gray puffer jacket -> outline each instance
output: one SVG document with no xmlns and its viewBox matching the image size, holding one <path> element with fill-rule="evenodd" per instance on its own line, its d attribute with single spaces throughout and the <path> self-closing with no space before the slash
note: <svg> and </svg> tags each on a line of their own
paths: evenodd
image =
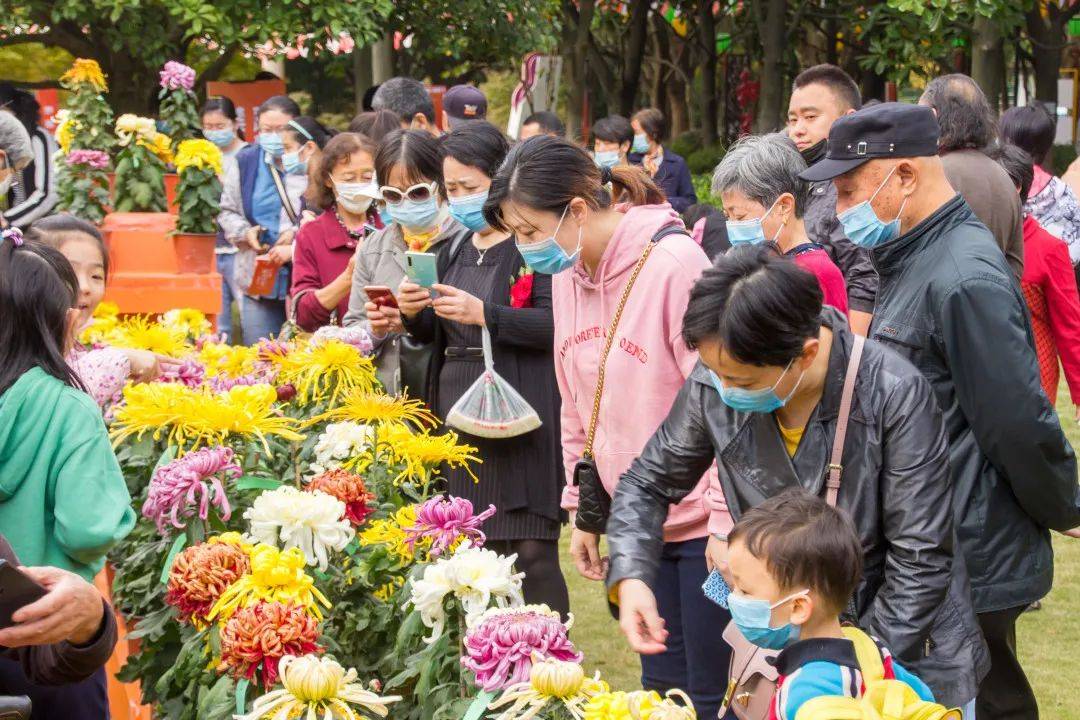
<svg viewBox="0 0 1080 720">
<path fill-rule="evenodd" d="M 891 652 L 929 684 L 939 702 L 959 707 L 973 698 L 990 662 L 973 610 L 967 575 L 961 555 L 954 555 L 954 534 L 947 445 L 940 412 L 929 384 L 911 364 L 872 340 L 866 344 L 857 378 L 848 429 L 838 504 L 852 516 L 864 549 L 864 576 L 849 606 L 853 621 L 882 640 Z M 669 505 L 684 498 L 715 459 L 726 503 L 735 521 L 748 509 L 794 486 L 824 497 L 827 470 L 853 337 L 840 313 L 826 307 L 822 322 L 834 332 L 823 396 L 808 423 L 794 457 L 789 456 L 773 414 L 735 412 L 722 401 L 702 364 L 693 372 L 676 399 L 668 417 L 618 485 L 607 530 L 611 553 L 609 587 L 630 577 L 654 584 L 663 544 L 661 528 Z M 718 643 L 723 628 L 714 629 Z"/>
</svg>

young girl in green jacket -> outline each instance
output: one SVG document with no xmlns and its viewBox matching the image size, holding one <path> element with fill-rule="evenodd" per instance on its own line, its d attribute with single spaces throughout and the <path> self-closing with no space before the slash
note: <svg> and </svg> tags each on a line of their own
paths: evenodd
<svg viewBox="0 0 1080 720">
<path fill-rule="evenodd" d="M 136 522 L 128 490 L 112 450 L 99 408 L 84 390 L 64 358 L 73 345 L 79 314 L 77 307 L 78 281 L 70 264 L 57 250 L 23 240 L 16 232 L 8 232 L 0 242 L 0 532 L 9 539 L 22 563 L 31 566 L 53 566 L 73 571 L 90 582 L 103 565 L 106 551 L 128 534 Z"/>
</svg>

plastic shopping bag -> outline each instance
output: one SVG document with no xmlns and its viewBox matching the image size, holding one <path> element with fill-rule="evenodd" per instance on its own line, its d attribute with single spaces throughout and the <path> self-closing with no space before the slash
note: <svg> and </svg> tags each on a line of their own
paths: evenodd
<svg viewBox="0 0 1080 720">
<path fill-rule="evenodd" d="M 489 438 L 508 438 L 518 436 L 539 428 L 543 424 L 537 413 L 509 383 L 495 372 L 489 332 L 485 326 L 482 330 L 485 371 L 450 410 L 445 422 L 449 426 L 475 436 Z"/>
</svg>

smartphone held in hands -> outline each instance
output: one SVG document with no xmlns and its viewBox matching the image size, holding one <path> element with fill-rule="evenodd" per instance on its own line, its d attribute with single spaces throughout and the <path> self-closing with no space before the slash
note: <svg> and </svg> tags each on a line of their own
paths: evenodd
<svg viewBox="0 0 1080 720">
<path fill-rule="evenodd" d="M 47 594 L 46 590 L 14 565 L 0 558 L 0 628 L 5 628 L 13 626 L 12 615 L 21 608 L 38 600 Z"/>
<path fill-rule="evenodd" d="M 436 254 L 409 251 L 405 253 L 407 276 L 416 284 L 429 289 L 439 282 L 438 275 Z"/>
<path fill-rule="evenodd" d="M 390 288 L 386 286 L 365 286 L 364 291 L 370 301 L 377 306 L 384 307 L 399 308 L 398 303 L 395 296 Z"/>
</svg>

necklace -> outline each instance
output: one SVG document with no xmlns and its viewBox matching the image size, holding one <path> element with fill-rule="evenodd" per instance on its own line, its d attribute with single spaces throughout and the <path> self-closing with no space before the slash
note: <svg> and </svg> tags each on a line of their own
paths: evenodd
<svg viewBox="0 0 1080 720">
<path fill-rule="evenodd" d="M 477 248 L 478 256 L 477 263 L 476 261 L 477 266 L 481 266 L 485 257 L 486 253 L 490 250 L 490 247 L 483 250 Z"/>
<path fill-rule="evenodd" d="M 349 229 L 343 219 L 337 206 L 335 205 L 334 210 L 335 216 L 341 227 L 346 233 L 350 239 L 357 242 L 363 239 L 368 226 L 366 223 L 356 230 Z"/>
</svg>

